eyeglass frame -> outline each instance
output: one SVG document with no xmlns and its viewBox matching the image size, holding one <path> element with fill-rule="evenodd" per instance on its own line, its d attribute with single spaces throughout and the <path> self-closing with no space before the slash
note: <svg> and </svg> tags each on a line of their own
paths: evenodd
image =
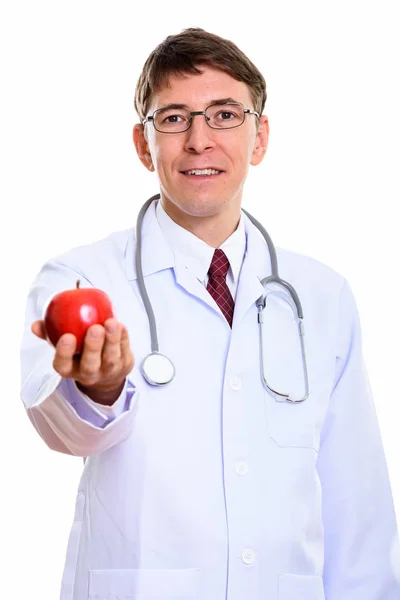
<svg viewBox="0 0 400 600">
<path fill-rule="evenodd" d="M 142 122 L 143 127 L 147 122 L 153 122 L 154 129 L 160 133 L 171 134 L 183 133 L 189 130 L 192 124 L 193 120 L 193 116 L 202 115 L 205 117 L 206 124 L 213 130 L 226 130 L 236 128 L 241 126 L 245 121 L 245 114 L 255 114 L 259 120 L 260 114 L 256 111 L 252 109 L 245 109 L 243 104 L 239 102 L 226 102 L 222 104 L 213 103 L 206 107 L 205 111 L 188 111 L 190 116 L 189 119 L 189 124 L 187 128 L 183 130 L 179 131 L 162 131 L 156 128 L 154 116 L 157 112 L 168 109 L 168 107 L 158 109 L 154 111 L 152 115 L 147 116 Z M 242 106 L 244 114 L 243 117 L 243 121 L 239 125 L 235 125 L 231 127 L 223 127 L 219 128 L 211 126 L 209 123 L 210 118 L 207 118 L 206 112 L 208 108 L 219 105 L 222 106 Z"/>
</svg>

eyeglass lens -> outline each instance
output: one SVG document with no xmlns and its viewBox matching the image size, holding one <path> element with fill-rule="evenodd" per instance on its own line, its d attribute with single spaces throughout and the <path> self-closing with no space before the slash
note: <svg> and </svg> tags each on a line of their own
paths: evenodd
<svg viewBox="0 0 400 600">
<path fill-rule="evenodd" d="M 242 106 L 233 104 L 225 104 L 223 105 L 215 105 L 211 106 L 206 109 L 206 118 L 209 126 L 216 129 L 225 129 L 237 127 L 243 123 L 245 114 Z M 154 116 L 154 125 L 158 131 L 174 133 L 184 131 L 189 128 L 191 115 L 189 109 L 179 108 L 166 108 L 155 111 Z"/>
</svg>

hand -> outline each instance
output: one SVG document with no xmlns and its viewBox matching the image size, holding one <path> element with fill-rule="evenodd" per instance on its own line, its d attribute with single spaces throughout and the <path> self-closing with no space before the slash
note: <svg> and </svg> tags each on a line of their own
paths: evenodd
<svg viewBox="0 0 400 600">
<path fill-rule="evenodd" d="M 98 324 L 90 326 L 85 336 L 82 354 L 74 355 L 76 347 L 76 337 L 72 334 L 63 334 L 58 341 L 52 367 L 63 377 L 74 379 L 79 389 L 95 401 L 104 404 L 111 405 L 119 396 L 124 386 L 125 379 L 134 366 L 134 358 L 130 348 L 128 332 L 125 326 L 114 318 L 105 320 L 104 326 Z M 31 330 L 37 337 L 46 340 L 44 321 L 38 320 L 31 324 Z"/>
</svg>

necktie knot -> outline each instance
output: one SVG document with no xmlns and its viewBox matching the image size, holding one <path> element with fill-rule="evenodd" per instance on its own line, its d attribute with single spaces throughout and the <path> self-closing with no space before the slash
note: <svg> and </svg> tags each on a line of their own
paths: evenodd
<svg viewBox="0 0 400 600">
<path fill-rule="evenodd" d="M 216 249 L 214 253 L 210 267 L 208 273 L 210 277 L 218 277 L 218 276 L 226 278 L 226 276 L 230 266 L 229 261 L 222 249 Z"/>
</svg>

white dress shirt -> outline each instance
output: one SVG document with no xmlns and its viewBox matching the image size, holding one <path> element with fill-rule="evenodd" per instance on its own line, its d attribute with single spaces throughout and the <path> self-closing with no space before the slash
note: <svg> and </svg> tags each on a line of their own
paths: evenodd
<svg viewBox="0 0 400 600">
<path fill-rule="evenodd" d="M 208 273 L 214 253 L 215 249 L 189 231 L 182 227 L 171 219 L 159 201 L 157 205 L 156 212 L 157 220 L 168 243 L 175 253 L 183 256 L 188 270 L 206 287 L 208 282 Z M 238 280 L 245 253 L 246 245 L 246 238 L 242 212 L 237 229 L 224 242 L 220 247 L 224 252 L 228 259 L 230 264 L 226 279 L 228 287 L 235 301 Z"/>
</svg>

